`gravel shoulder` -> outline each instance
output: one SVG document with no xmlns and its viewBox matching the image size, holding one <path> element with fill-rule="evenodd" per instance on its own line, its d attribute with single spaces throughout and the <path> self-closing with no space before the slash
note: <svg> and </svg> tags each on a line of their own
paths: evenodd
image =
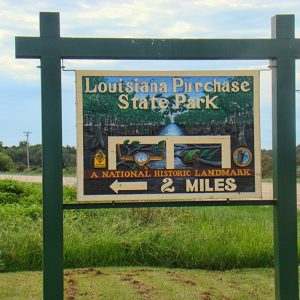
<svg viewBox="0 0 300 300">
<path fill-rule="evenodd" d="M 0 174 L 0 179 L 13 179 L 22 182 L 41 183 L 42 181 L 42 176 L 40 175 L 16 175 L 4 174 Z M 63 177 L 63 184 L 69 186 L 76 186 L 76 176 L 65 176 L 67 177 Z"/>
</svg>

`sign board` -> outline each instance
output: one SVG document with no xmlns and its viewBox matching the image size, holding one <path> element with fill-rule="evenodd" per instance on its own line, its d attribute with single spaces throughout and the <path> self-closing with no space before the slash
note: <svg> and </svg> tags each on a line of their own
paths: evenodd
<svg viewBox="0 0 300 300">
<path fill-rule="evenodd" d="M 76 71 L 77 97 L 77 167 L 78 197 L 79 201 L 160 201 L 258 198 L 261 197 L 261 185 L 259 121 L 259 71 L 95 71 Z"/>
</svg>

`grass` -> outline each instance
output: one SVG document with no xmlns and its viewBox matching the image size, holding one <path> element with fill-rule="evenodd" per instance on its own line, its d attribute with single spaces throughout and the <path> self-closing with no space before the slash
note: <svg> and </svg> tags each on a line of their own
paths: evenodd
<svg viewBox="0 0 300 300">
<path fill-rule="evenodd" d="M 64 251 L 66 268 L 84 267 L 123 266 L 139 266 L 185 268 L 197 268 L 215 270 L 222 270 L 240 268 L 273 267 L 273 220 L 271 207 L 201 207 L 197 208 L 176 208 L 84 210 L 64 211 Z M 41 184 L 22 183 L 11 180 L 0 180 L 0 271 L 41 270 L 42 262 L 42 231 Z M 74 188 L 64 187 L 64 202 L 71 202 L 76 200 L 76 192 Z"/>
<path fill-rule="evenodd" d="M 220 269 L 247 267 L 272 266 L 273 260 L 272 218 L 271 210 L 267 208 L 233 208 L 150 209 L 107 211 L 109 210 L 67 212 L 65 216 L 65 233 L 72 232 L 65 237 L 65 258 L 67 267 L 102 266 L 107 265 L 141 265 L 174 267 Z"/>
<path fill-rule="evenodd" d="M 274 275 L 272 269 L 251 269 L 222 271 L 190 270 L 182 269 L 122 267 L 105 267 L 107 268 L 74 269 L 65 271 L 65 299 L 162 299 L 166 300 L 171 299 L 217 299 L 221 300 L 232 299 L 258 299 L 274 299 Z M 17 273 L 10 273 L 0 274 L 0 299 L 42 299 L 42 279 L 41 272 L 19 272 Z"/>
<path fill-rule="evenodd" d="M 273 178 L 262 178 L 262 182 L 273 182 Z"/>
</svg>

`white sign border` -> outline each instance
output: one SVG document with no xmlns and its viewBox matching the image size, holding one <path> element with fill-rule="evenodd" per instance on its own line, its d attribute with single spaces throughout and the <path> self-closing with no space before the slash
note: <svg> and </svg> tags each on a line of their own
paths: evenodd
<svg viewBox="0 0 300 300">
<path fill-rule="evenodd" d="M 222 201 L 227 200 L 240 200 L 244 199 L 261 200 L 262 191 L 261 186 L 261 159 L 260 136 L 260 118 L 259 93 L 260 73 L 256 70 L 221 70 L 199 71 L 137 71 L 89 70 L 76 70 L 76 110 L 77 144 L 77 200 L 80 202 L 99 202 L 103 203 L 120 202 L 162 202 L 166 201 L 170 202 L 183 201 L 205 201 L 218 200 Z M 83 108 L 82 85 L 82 76 L 253 76 L 253 82 L 254 88 L 253 92 L 254 98 L 254 148 L 255 170 L 255 192 L 215 193 L 172 193 L 150 194 L 131 194 L 95 195 L 84 195 L 84 170 L 83 147 Z"/>
</svg>

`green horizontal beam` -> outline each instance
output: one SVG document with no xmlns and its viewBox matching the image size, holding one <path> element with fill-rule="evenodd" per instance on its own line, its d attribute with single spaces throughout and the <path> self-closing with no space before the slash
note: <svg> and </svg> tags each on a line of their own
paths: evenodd
<svg viewBox="0 0 300 300">
<path fill-rule="evenodd" d="M 270 59 L 282 56 L 300 58 L 300 39 L 285 39 L 284 42 L 279 39 L 144 39 L 100 38 L 74 38 L 40 37 L 16 37 L 16 58 L 39 58 L 42 56 L 58 56 L 65 59 L 117 59 L 148 60 L 155 59 L 178 60 L 193 60 L 214 59 L 218 60 L 235 59 Z"/>
<path fill-rule="evenodd" d="M 239 200 L 229 201 L 184 201 L 162 202 L 133 202 L 123 203 L 119 202 L 101 203 L 69 203 L 63 204 L 63 209 L 67 210 L 70 209 L 92 209 L 99 208 L 97 209 L 106 208 L 142 208 L 157 207 L 155 208 L 164 207 L 188 207 L 211 206 L 269 206 L 273 206 L 277 204 L 276 200 Z"/>
</svg>

